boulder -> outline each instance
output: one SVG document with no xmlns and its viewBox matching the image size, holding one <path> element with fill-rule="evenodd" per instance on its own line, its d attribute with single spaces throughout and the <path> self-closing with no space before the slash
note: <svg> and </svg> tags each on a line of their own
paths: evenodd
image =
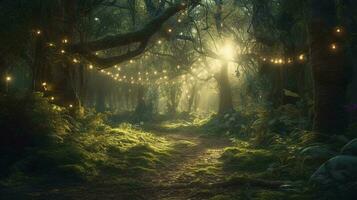
<svg viewBox="0 0 357 200">
<path fill-rule="evenodd" d="M 312 146 L 304 148 L 300 153 L 301 156 L 305 158 L 310 159 L 324 160 L 324 161 L 331 158 L 332 157 L 336 155 L 337 154 L 326 147 L 322 146 L 315 145 L 317 146 Z"/>
<path fill-rule="evenodd" d="M 318 170 L 314 172 L 310 179 L 311 182 L 317 184 L 318 186 L 325 187 L 335 186 L 342 185 L 350 183 L 357 181 L 357 157 L 353 156 L 343 155 L 338 156 L 334 157 L 327 161 L 322 165 L 320 166 Z"/>
<path fill-rule="evenodd" d="M 343 146 L 341 150 L 341 154 L 346 155 L 348 155 L 357 156 L 357 138 L 354 139 L 349 142 L 344 146 Z"/>
</svg>

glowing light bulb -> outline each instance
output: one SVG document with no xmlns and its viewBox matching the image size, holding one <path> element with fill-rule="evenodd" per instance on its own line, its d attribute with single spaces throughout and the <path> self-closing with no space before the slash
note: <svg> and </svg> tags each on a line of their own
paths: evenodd
<svg viewBox="0 0 357 200">
<path fill-rule="evenodd" d="M 171 27 L 169 30 L 168 28 L 168 32 L 171 33 L 172 31 Z"/>
<path fill-rule="evenodd" d="M 302 61 L 305 59 L 305 55 L 304 54 L 300 54 L 299 56 L 299 60 Z"/>
<path fill-rule="evenodd" d="M 61 54 L 65 54 L 66 53 L 65 50 L 61 50 L 61 52 L 60 50 Z"/>
<path fill-rule="evenodd" d="M 331 49 L 333 50 L 337 50 L 337 46 L 334 42 L 332 45 L 331 43 Z"/>
<path fill-rule="evenodd" d="M 68 107 L 73 108 L 73 105 L 71 104 L 68 105 L 70 106 Z"/>
<path fill-rule="evenodd" d="M 56 100 L 55 99 L 53 96 L 49 99 L 52 101 Z"/>
<path fill-rule="evenodd" d="M 132 60 L 129 61 L 130 63 L 134 63 L 134 61 Z"/>
<path fill-rule="evenodd" d="M 162 44 L 162 41 L 160 40 L 158 40 L 158 44 Z"/>
<path fill-rule="evenodd" d="M 177 69 L 180 69 L 180 65 L 177 65 Z"/>
<path fill-rule="evenodd" d="M 89 66 L 89 69 L 93 69 L 93 65 L 91 63 Z"/>
<path fill-rule="evenodd" d="M 62 43 L 67 44 L 69 42 L 68 39 L 64 39 L 63 38 Z"/>
<path fill-rule="evenodd" d="M 178 19 L 177 22 L 180 23 L 183 21 L 180 19 Z"/>
<path fill-rule="evenodd" d="M 56 46 L 52 43 L 48 43 L 49 48 L 50 47 L 53 47 Z"/>
<path fill-rule="evenodd" d="M 46 86 L 47 84 L 48 83 L 44 82 L 43 81 L 42 86 Z"/>
<path fill-rule="evenodd" d="M 78 59 L 74 58 L 73 61 L 74 63 L 78 63 L 80 61 Z"/>
<path fill-rule="evenodd" d="M 5 80 L 8 82 L 10 82 L 12 79 L 12 77 L 10 76 L 6 76 Z"/>
</svg>

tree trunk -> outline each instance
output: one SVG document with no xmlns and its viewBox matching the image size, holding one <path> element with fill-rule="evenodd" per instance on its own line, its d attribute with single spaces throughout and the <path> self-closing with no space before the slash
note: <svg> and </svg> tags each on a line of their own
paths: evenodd
<svg viewBox="0 0 357 200">
<path fill-rule="evenodd" d="M 342 134 L 346 126 L 347 119 L 344 108 L 347 84 L 346 70 L 348 65 L 345 52 L 343 45 L 343 35 L 338 34 L 335 30 L 337 25 L 336 6 L 334 0 L 326 0 L 322 1 L 318 0 L 311 0 L 311 17 L 309 25 L 310 46 L 311 56 L 311 63 L 313 75 L 314 87 L 314 115 L 313 127 L 314 131 L 323 135 L 328 136 L 335 134 Z M 332 44 L 336 44 L 336 49 L 332 49 Z"/>
<path fill-rule="evenodd" d="M 137 96 L 137 104 L 135 110 L 136 113 L 141 114 L 145 113 L 146 111 L 146 103 L 144 98 L 145 96 L 145 87 L 143 85 L 139 85 L 138 87 Z"/>
<path fill-rule="evenodd" d="M 219 103 L 218 114 L 220 115 L 224 114 L 233 110 L 232 93 L 230 84 L 228 76 L 228 63 L 224 63 L 222 66 L 220 73 L 217 78 L 218 87 L 219 93 Z"/>
</svg>

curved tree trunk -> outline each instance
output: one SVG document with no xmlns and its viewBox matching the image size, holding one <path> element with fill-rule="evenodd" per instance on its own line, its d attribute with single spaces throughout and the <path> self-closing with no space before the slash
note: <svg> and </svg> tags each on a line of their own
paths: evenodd
<svg viewBox="0 0 357 200">
<path fill-rule="evenodd" d="M 344 107 L 346 95 L 347 81 L 346 70 L 348 65 L 345 52 L 343 48 L 343 36 L 338 34 L 334 30 L 337 25 L 335 0 L 326 0 L 322 1 L 318 0 L 311 0 L 311 20 L 309 24 L 310 45 L 311 57 L 311 64 L 313 73 L 314 87 L 314 114 L 313 129 L 319 133 L 327 136 L 335 134 L 342 134 L 346 126 L 347 119 Z M 331 47 L 331 43 L 336 43 L 337 49 L 333 50 Z"/>
<path fill-rule="evenodd" d="M 224 114 L 233 110 L 232 93 L 230 84 L 228 76 L 228 63 L 224 63 L 222 66 L 220 73 L 216 79 L 217 79 L 219 94 L 219 103 L 218 114 L 220 115 Z"/>
</svg>

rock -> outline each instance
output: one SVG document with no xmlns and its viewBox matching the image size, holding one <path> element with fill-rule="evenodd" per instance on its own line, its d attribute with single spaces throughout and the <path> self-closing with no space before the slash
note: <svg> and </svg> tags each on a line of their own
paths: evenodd
<svg viewBox="0 0 357 200">
<path fill-rule="evenodd" d="M 334 140 L 340 143 L 345 144 L 348 142 L 349 142 L 349 140 L 346 136 L 342 135 L 335 135 L 331 138 Z"/>
<path fill-rule="evenodd" d="M 357 157 L 353 156 L 341 155 L 332 158 L 326 162 L 316 171 L 313 174 L 310 178 L 311 182 L 323 187 L 333 186 L 343 184 L 345 184 L 357 181 Z"/>
<path fill-rule="evenodd" d="M 343 146 L 341 150 L 341 154 L 346 155 L 350 155 L 357 156 L 357 138 L 354 139 L 349 142 L 344 146 Z"/>
<path fill-rule="evenodd" d="M 330 150 L 326 147 L 322 146 L 309 146 L 311 147 L 304 148 L 300 153 L 302 157 L 310 159 L 316 159 L 321 160 L 325 159 L 326 160 L 336 155 L 336 153 Z"/>
</svg>

